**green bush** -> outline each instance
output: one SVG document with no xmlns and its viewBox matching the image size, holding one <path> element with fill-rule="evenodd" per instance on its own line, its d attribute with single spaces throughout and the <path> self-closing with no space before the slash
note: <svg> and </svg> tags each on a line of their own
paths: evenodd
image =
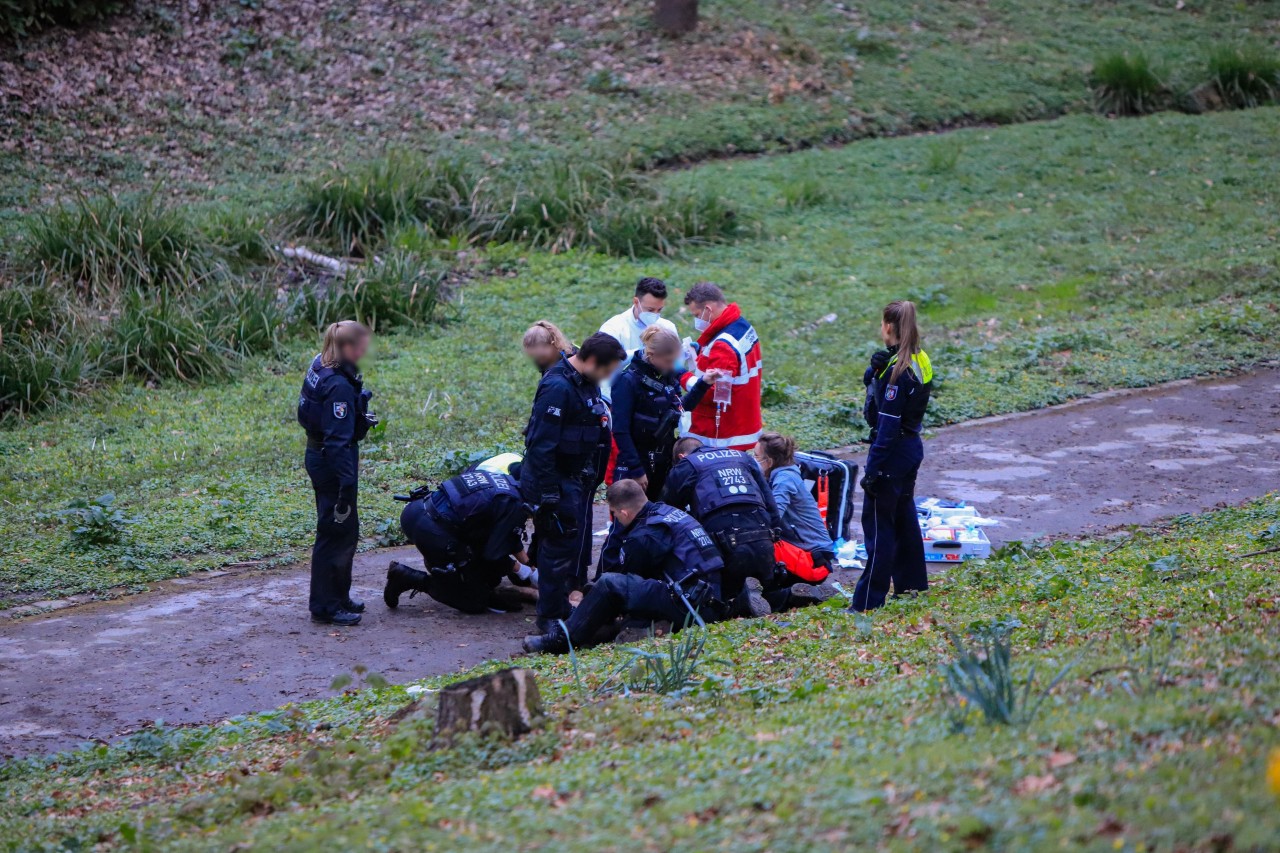
<svg viewBox="0 0 1280 853">
<path fill-rule="evenodd" d="M 217 267 L 214 250 L 183 209 L 164 204 L 155 193 L 123 197 L 107 196 L 91 199 L 84 196 L 28 221 L 26 237 L 28 263 L 62 278 L 82 294 L 92 298 L 104 298 L 128 289 L 167 290 L 189 287 L 213 273 Z"/>
<path fill-rule="evenodd" d="M 128 4 L 123 0 L 0 0 L 0 39 L 19 38 L 51 25 L 80 25 L 104 18 L 122 10 Z"/>
<path fill-rule="evenodd" d="M 70 528 L 72 536 L 78 541 L 91 546 L 101 547 L 117 543 L 123 539 L 129 525 L 136 523 L 136 519 L 126 516 L 115 504 L 115 494 L 107 493 L 91 501 L 78 497 L 69 503 L 67 508 L 57 513 Z"/>
<path fill-rule="evenodd" d="M 1162 105 L 1167 89 L 1145 54 L 1139 52 L 1131 55 L 1126 53 L 1113 53 L 1099 58 L 1095 63 L 1092 71 L 1093 89 L 1097 109 L 1103 113 L 1126 116 L 1139 115 L 1155 111 Z"/>
<path fill-rule="evenodd" d="M 1210 79 L 1226 107 L 1237 108 L 1251 108 L 1275 102 L 1280 94 L 1280 57 L 1265 46 L 1257 44 L 1248 44 L 1241 46 L 1225 46 L 1214 51 L 1209 57 L 1208 68 Z"/>
</svg>

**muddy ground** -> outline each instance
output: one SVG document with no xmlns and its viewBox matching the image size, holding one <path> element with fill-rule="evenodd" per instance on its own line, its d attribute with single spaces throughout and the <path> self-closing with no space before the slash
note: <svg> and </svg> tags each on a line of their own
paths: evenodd
<svg viewBox="0 0 1280 853">
<path fill-rule="evenodd" d="M 355 565 L 355 593 L 370 604 L 361 627 L 343 630 L 314 625 L 307 619 L 307 566 L 194 577 L 167 582 L 148 593 L 0 623 L 0 756 L 52 751 L 96 739 L 108 739 L 161 718 L 170 724 L 207 721 L 327 695 L 332 678 L 361 664 L 395 682 L 450 672 L 515 652 L 532 623 L 532 612 L 474 617 L 458 614 L 420 595 L 391 612 L 379 600 L 387 560 L 417 558 L 410 549 L 364 553 Z M 972 501 L 1005 524 L 990 530 L 992 541 L 1084 534 L 1242 501 L 1275 490 L 1280 483 L 1280 370 L 1272 368 L 1229 379 L 1172 384 L 1141 392 L 1107 394 L 1073 404 L 1014 416 L 986 419 L 943 429 L 929 438 L 920 492 Z"/>
</svg>

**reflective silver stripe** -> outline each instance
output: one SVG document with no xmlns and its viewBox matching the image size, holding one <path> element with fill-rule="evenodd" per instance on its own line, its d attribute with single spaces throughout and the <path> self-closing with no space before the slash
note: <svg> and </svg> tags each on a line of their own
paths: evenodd
<svg viewBox="0 0 1280 853">
<path fill-rule="evenodd" d="M 688 436 L 699 440 L 705 445 L 712 448 L 725 448 L 733 446 L 757 443 L 763 431 L 757 431 L 750 434 L 717 438 L 710 436 L 705 436 L 689 431 Z"/>
</svg>

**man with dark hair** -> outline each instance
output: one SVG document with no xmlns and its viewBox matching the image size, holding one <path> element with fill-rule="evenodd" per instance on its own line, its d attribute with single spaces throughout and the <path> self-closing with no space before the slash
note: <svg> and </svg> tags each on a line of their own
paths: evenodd
<svg viewBox="0 0 1280 853">
<path fill-rule="evenodd" d="M 601 481 L 612 443 L 609 409 L 599 393 L 599 383 L 611 376 L 625 355 L 622 346 L 612 336 L 598 332 L 586 339 L 579 350 L 548 369 L 539 383 L 526 432 L 526 448 L 519 481 L 524 502 L 534 511 L 539 577 L 538 619 L 541 630 L 570 615 L 569 592 L 584 585 L 591 552 L 592 498 Z"/>
<path fill-rule="evenodd" d="M 642 621 L 669 621 L 677 626 L 699 618 L 707 623 L 724 617 L 727 609 L 721 602 L 722 558 L 710 536 L 687 512 L 656 502 L 649 502 L 642 487 L 634 480 L 622 480 L 610 486 L 606 496 L 614 517 L 622 528 L 623 543 L 620 569 L 602 574 L 566 622 L 567 634 L 558 623 L 538 635 L 526 637 L 523 647 L 529 653 L 562 653 L 592 644 L 602 628 L 624 615 Z"/>
<path fill-rule="evenodd" d="M 712 282 L 698 282 L 687 292 L 684 302 L 694 316 L 694 324 L 700 335 L 697 344 L 697 359 L 683 379 L 686 390 L 710 371 L 722 371 L 726 376 L 719 377 L 719 383 L 728 383 L 728 400 L 721 394 L 707 394 L 692 411 L 689 435 L 698 438 L 710 448 L 729 448 L 750 452 L 757 442 L 762 428 L 761 394 L 762 382 L 762 352 L 757 334 L 736 303 L 728 303 L 722 290 Z"/>
<path fill-rule="evenodd" d="M 394 561 L 390 564 L 383 596 L 386 606 L 395 609 L 403 592 L 425 592 L 434 599 L 465 613 L 477 614 L 492 610 L 515 609 L 494 596 L 502 579 L 520 564 L 522 572 L 528 573 L 523 537 L 527 515 L 517 480 L 506 473 L 472 469 L 445 481 L 435 492 L 415 489 L 401 514 L 401 529 L 424 557 L 426 572 Z"/>
<path fill-rule="evenodd" d="M 632 305 L 625 311 L 610 318 L 602 326 L 600 331 L 616 338 L 627 353 L 618 371 L 627 366 L 635 352 L 643 347 L 639 336 L 648 328 L 655 325 L 668 330 L 673 334 L 678 334 L 675 326 L 672 322 L 661 317 L 668 294 L 667 286 L 660 278 L 645 277 L 640 279 L 635 288 Z M 606 400 L 611 400 L 610 382 L 601 384 L 601 391 Z"/>
<path fill-rule="evenodd" d="M 781 521 L 773 495 L 759 467 L 748 454 L 733 449 L 708 447 L 695 437 L 684 437 L 677 441 L 673 450 L 676 463 L 669 473 L 663 496 L 664 503 L 688 509 L 712 536 L 724 557 L 724 591 L 733 616 L 758 616 L 772 612 L 762 594 L 764 585 L 773 583 L 775 568 L 774 544 Z"/>
</svg>

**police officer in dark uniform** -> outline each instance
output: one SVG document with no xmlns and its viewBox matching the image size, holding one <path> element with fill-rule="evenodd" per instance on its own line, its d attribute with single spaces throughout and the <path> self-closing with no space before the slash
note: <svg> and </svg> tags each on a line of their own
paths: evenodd
<svg viewBox="0 0 1280 853">
<path fill-rule="evenodd" d="M 517 481 L 507 474 L 473 470 L 446 480 L 434 493 L 415 489 L 401 515 L 401 528 L 422 554 L 428 571 L 421 571 L 393 561 L 389 568 L 383 596 L 388 608 L 397 608 L 401 594 L 407 591 L 424 592 L 444 604 L 468 614 L 515 608 L 494 596 L 503 577 L 511 572 L 514 560 L 527 565 L 523 539 L 527 514 Z"/>
<path fill-rule="evenodd" d="M 698 403 L 711 385 L 700 379 L 686 395 L 680 394 L 680 376 L 676 368 L 681 352 L 681 340 L 666 328 L 654 325 L 641 334 L 643 349 L 638 351 L 626 368 L 614 378 L 611 384 L 614 438 L 618 451 L 612 480 L 633 479 L 639 481 L 650 498 L 656 500 L 662 493 L 668 473 L 673 463 L 671 452 L 682 413 Z"/>
<path fill-rule="evenodd" d="M 866 567 L 857 584 L 850 610 L 863 611 L 883 606 L 892 582 L 896 594 L 927 590 L 928 584 L 922 539 L 915 505 L 914 490 L 918 471 L 923 459 L 922 423 L 932 389 L 933 369 L 927 354 L 921 350 L 914 303 L 907 301 L 893 301 L 883 311 L 881 332 L 887 349 L 874 354 L 864 376 L 866 391 L 864 415 L 873 432 L 862 484 L 864 491 L 862 522 L 867 552 Z"/>
<path fill-rule="evenodd" d="M 674 451 L 677 462 L 669 474 L 664 493 L 664 503 L 687 508 L 713 537 L 725 558 L 725 592 L 732 604 L 732 616 L 759 616 L 772 612 L 761 594 L 764 584 L 772 584 L 776 565 L 774 548 L 781 522 L 772 492 L 753 458 L 740 450 L 707 448 L 696 438 L 687 437 L 677 440 Z"/>
<path fill-rule="evenodd" d="M 365 604 L 351 598 L 352 565 L 359 535 L 357 504 L 359 443 L 378 420 L 367 409 L 372 393 L 364 389 L 357 363 L 369 349 L 370 331 L 355 321 L 340 321 L 327 327 L 321 353 L 314 358 L 305 376 L 298 403 L 297 419 L 308 435 L 304 464 L 316 494 L 317 530 L 312 556 L 309 606 L 313 621 L 343 626 L 358 625 Z"/>
<path fill-rule="evenodd" d="M 538 546 L 539 593 L 538 612 L 539 630 L 547 630 L 556 620 L 567 618 L 570 611 L 569 592 L 585 585 L 591 550 L 593 496 L 602 481 L 611 446 L 610 413 L 599 393 L 599 382 L 609 379 L 625 356 L 622 346 L 609 334 L 597 333 L 586 339 L 579 350 L 548 369 L 539 384 L 526 432 L 526 448 L 519 480 L 524 501 L 533 509 Z"/>
<path fill-rule="evenodd" d="M 625 479 L 611 485 L 606 494 L 612 514 L 625 530 L 620 569 L 602 574 L 566 622 L 568 636 L 557 623 L 541 635 L 527 637 L 522 646 L 529 653 L 561 653 L 592 644 L 601 630 L 624 615 L 633 620 L 669 621 L 678 626 L 691 620 L 716 621 L 728 613 L 721 597 L 722 558 L 710 535 L 685 511 L 657 502 L 649 502 L 639 483 Z"/>
</svg>

